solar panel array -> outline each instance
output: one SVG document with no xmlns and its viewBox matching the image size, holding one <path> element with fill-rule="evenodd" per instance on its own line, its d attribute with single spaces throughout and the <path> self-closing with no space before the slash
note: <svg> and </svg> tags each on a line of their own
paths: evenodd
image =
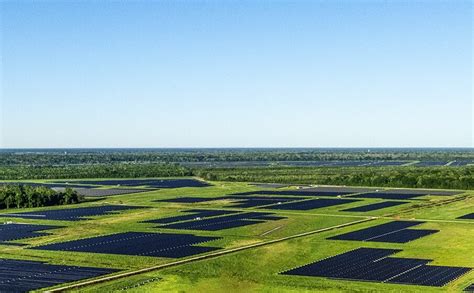
<svg viewBox="0 0 474 293">
<path fill-rule="evenodd" d="M 402 201 L 383 201 L 385 202 L 375 203 L 371 204 L 352 208 L 342 210 L 342 211 L 353 212 L 365 212 L 383 209 L 386 208 L 400 205 L 405 204 L 410 202 Z"/>
<path fill-rule="evenodd" d="M 166 228 L 174 229 L 197 230 L 214 231 L 244 226 L 257 224 L 262 223 L 268 220 L 276 220 L 283 219 L 286 217 L 273 216 L 273 213 L 253 212 L 248 213 L 241 213 L 234 215 L 229 215 L 220 217 L 197 220 L 190 221 L 186 222 L 182 222 L 170 224 L 159 227 Z"/>
<path fill-rule="evenodd" d="M 119 270 L 87 267 L 57 265 L 47 264 L 43 262 L 21 260 L 5 259 L 0 259 L 0 292 L 29 292 L 29 291 L 57 285 L 100 276 L 118 271 Z"/>
<path fill-rule="evenodd" d="M 380 242 L 405 243 L 440 231 L 438 230 L 419 230 L 407 229 L 407 228 L 424 223 L 419 221 L 393 221 L 388 223 L 368 228 L 339 235 L 327 238 L 333 240 L 342 240 L 363 241 Z"/>
<path fill-rule="evenodd" d="M 393 193 L 387 192 L 383 191 L 385 192 L 373 192 L 355 195 L 350 197 L 353 198 L 376 198 L 380 199 L 397 200 L 404 200 L 411 199 L 416 197 L 420 197 L 426 194 L 408 193 Z"/>
<path fill-rule="evenodd" d="M 438 166 L 444 166 L 448 163 L 450 163 L 447 161 L 422 161 L 417 163 L 413 166 L 419 167 L 423 167 Z"/>
<path fill-rule="evenodd" d="M 176 198 L 165 199 L 157 200 L 152 201 L 155 202 L 163 202 L 182 203 L 197 203 L 210 201 L 219 200 L 227 198 L 228 197 L 217 197 L 213 198 L 205 197 L 178 197 Z"/>
<path fill-rule="evenodd" d="M 326 207 L 344 204 L 351 203 L 359 200 L 347 199 L 311 199 L 309 200 L 301 201 L 278 204 L 264 207 L 266 209 L 289 210 L 308 210 Z"/>
<path fill-rule="evenodd" d="M 292 201 L 306 199 L 302 197 L 276 197 L 254 196 L 233 196 L 226 199 L 237 200 L 237 203 L 232 204 L 231 207 L 238 208 L 244 208 L 259 207 L 274 204 L 278 204 L 288 202 L 294 202 Z"/>
<path fill-rule="evenodd" d="M 29 238 L 44 236 L 51 235 L 48 233 L 38 231 L 48 230 L 52 229 L 61 228 L 60 226 L 42 225 L 24 224 L 0 224 L 0 244 L 10 244 L 6 241 L 11 241 Z"/>
<path fill-rule="evenodd" d="M 332 191 L 314 191 L 305 189 L 301 189 L 299 190 L 266 190 L 254 191 L 238 193 L 232 194 L 235 195 L 274 195 L 295 196 L 336 196 L 345 195 L 353 193 L 354 192 Z"/>
<path fill-rule="evenodd" d="M 88 219 L 88 217 L 95 216 L 104 215 L 120 211 L 142 208 L 144 207 L 136 206 L 112 205 L 103 205 L 99 206 L 87 207 L 76 208 L 62 209 L 46 210 L 42 210 L 27 212 L 5 214 L 1 214 L 0 216 L 5 217 L 14 217 L 21 218 L 38 219 L 55 220 L 72 221 L 76 221 Z"/>
<path fill-rule="evenodd" d="M 457 218 L 459 219 L 474 219 L 474 213 L 471 213 L 460 217 Z"/>
<path fill-rule="evenodd" d="M 195 209 L 191 210 L 186 210 L 182 212 L 189 213 L 186 215 L 169 217 L 157 219 L 152 220 L 144 221 L 144 223 L 150 223 L 165 224 L 184 221 L 193 220 L 199 220 L 205 218 L 224 215 L 237 213 L 236 211 L 216 210 L 210 210 Z"/>
<path fill-rule="evenodd" d="M 194 187 L 206 187 L 211 185 L 200 180 L 192 179 L 122 179 L 117 179 L 115 180 L 86 180 L 74 181 L 74 183 L 79 184 L 109 185 L 132 186 L 147 186 L 155 188 L 171 188 Z"/>
<path fill-rule="evenodd" d="M 389 256 L 402 250 L 395 249 L 358 248 L 358 249 L 344 253 L 281 273 L 287 275 L 312 276 L 351 280 L 370 281 L 389 283 L 419 285 L 441 287 L 465 274 L 471 270 L 470 268 L 461 267 L 433 266 L 427 265 L 431 260 L 404 258 L 394 258 Z"/>
<path fill-rule="evenodd" d="M 61 251 L 69 251 L 97 253 L 145 256 L 176 258 L 184 257 L 216 250 L 220 248 L 214 247 L 203 247 L 194 245 L 218 239 L 220 237 L 206 237 L 187 234 L 153 233 L 131 232 L 115 234 L 95 237 L 35 247 L 30 249 Z"/>
<path fill-rule="evenodd" d="M 386 190 L 382 191 L 385 193 L 406 194 L 417 194 L 421 196 L 426 195 L 435 195 L 446 196 L 457 195 L 463 193 L 463 191 L 455 191 L 449 190 L 451 191 L 443 190 L 439 190 L 419 189 L 392 189 L 390 190 Z"/>
</svg>

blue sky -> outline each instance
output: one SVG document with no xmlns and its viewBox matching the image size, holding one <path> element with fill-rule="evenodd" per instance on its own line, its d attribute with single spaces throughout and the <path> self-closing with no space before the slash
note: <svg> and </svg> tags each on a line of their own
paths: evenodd
<svg viewBox="0 0 474 293">
<path fill-rule="evenodd" d="M 102 1 L 3 1 L 1 5 L 1 70 L 2 78 L 0 147 L 378 147 L 473 147 L 472 44 L 472 1 L 466 1 L 122 1 L 118 2 Z"/>
</svg>

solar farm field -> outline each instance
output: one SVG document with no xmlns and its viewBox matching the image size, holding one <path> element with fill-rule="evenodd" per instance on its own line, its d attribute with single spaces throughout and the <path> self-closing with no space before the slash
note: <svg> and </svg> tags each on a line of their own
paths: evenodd
<svg viewBox="0 0 474 293">
<path fill-rule="evenodd" d="M 154 179 L 136 180 L 105 179 L 33 181 L 27 184 L 65 185 L 88 191 L 85 195 L 90 201 L 74 205 L 41 208 L 0 210 L 0 291 L 56 291 L 107 292 L 116 291 L 139 292 L 299 292 L 303 291 L 354 292 L 461 292 L 474 284 L 474 192 L 459 190 L 423 190 L 321 186 L 266 185 L 235 182 L 205 182 L 194 178 Z"/>
</svg>

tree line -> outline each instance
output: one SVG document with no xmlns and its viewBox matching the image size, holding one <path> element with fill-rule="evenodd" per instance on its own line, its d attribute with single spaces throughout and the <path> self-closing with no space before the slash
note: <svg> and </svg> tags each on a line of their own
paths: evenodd
<svg viewBox="0 0 474 293">
<path fill-rule="evenodd" d="M 83 200 L 83 196 L 79 196 L 77 192 L 70 188 L 66 188 L 63 192 L 59 192 L 47 187 L 41 186 L 15 185 L 16 184 L 6 184 L 0 186 L 0 209 L 19 208 L 28 208 L 72 204 L 77 203 Z"/>
<path fill-rule="evenodd" d="M 274 166 L 272 167 L 230 168 L 212 168 L 195 170 L 196 175 L 208 180 L 227 181 L 259 182 L 280 183 L 313 184 L 336 185 L 369 186 L 392 187 L 421 188 L 460 189 L 467 190 L 474 189 L 474 166 L 462 167 L 457 168 L 435 167 L 415 168 L 417 167 L 336 167 L 332 168 L 310 167 L 290 167 Z"/>
<path fill-rule="evenodd" d="M 123 163 L 137 164 L 162 163 L 197 162 L 223 162 L 266 161 L 270 162 L 281 161 L 313 161 L 376 160 L 395 160 L 408 161 L 419 160 L 426 161 L 435 160 L 444 161 L 463 160 L 474 161 L 474 153 L 473 149 L 377 149 L 320 149 L 134 149 L 109 149 L 85 150 L 77 149 L 73 150 L 0 150 L 0 166 L 25 165 L 40 166 L 114 164 Z"/>
</svg>

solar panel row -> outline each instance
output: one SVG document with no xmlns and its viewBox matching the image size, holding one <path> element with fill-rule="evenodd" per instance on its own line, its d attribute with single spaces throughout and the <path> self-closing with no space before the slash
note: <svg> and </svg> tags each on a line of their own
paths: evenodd
<svg viewBox="0 0 474 293">
<path fill-rule="evenodd" d="M 469 213 L 471 214 L 467 214 L 460 217 L 457 218 L 459 219 L 474 219 L 474 213 Z"/>
<path fill-rule="evenodd" d="M 290 210 L 309 210 L 313 209 L 326 207 L 338 205 L 350 203 L 358 201 L 359 200 L 347 199 L 311 199 L 309 200 L 279 204 L 263 207 L 266 209 Z"/>
<path fill-rule="evenodd" d="M 114 269 L 107 269 L 87 267 L 71 266 L 46 264 L 42 262 L 6 259 L 0 259 L 0 292 L 26 292 L 37 289 L 54 286 L 60 284 L 99 276 L 119 271 Z"/>
<path fill-rule="evenodd" d="M 191 210 L 186 210 L 182 212 L 187 213 L 189 213 L 187 215 L 177 216 L 170 217 L 144 221 L 144 223 L 153 223 L 164 224 L 184 221 L 193 220 L 198 220 L 202 218 L 206 218 L 211 217 L 237 213 L 236 211 L 216 210 L 206 210 L 195 209 Z"/>
<path fill-rule="evenodd" d="M 5 241 L 11 241 L 23 239 L 43 236 L 50 235 L 49 233 L 39 232 L 38 231 L 50 230 L 51 229 L 62 228 L 59 226 L 44 225 L 22 224 L 0 224 L 0 244 L 9 244 Z"/>
<path fill-rule="evenodd" d="M 152 233 L 129 232 L 115 234 L 95 237 L 34 247 L 30 249 L 69 251 L 129 255 L 150 256 L 161 257 L 178 258 L 216 250 L 220 248 L 214 247 L 198 247 L 194 245 L 218 239 L 220 237 L 207 237 L 188 234 Z"/>
<path fill-rule="evenodd" d="M 174 229 L 197 230 L 214 231 L 238 227 L 262 223 L 266 220 L 277 220 L 285 218 L 283 217 L 273 216 L 273 213 L 252 212 L 248 213 L 240 213 L 235 215 L 231 215 L 213 218 L 170 224 L 160 227 Z"/>
<path fill-rule="evenodd" d="M 349 197 L 354 198 L 376 198 L 380 199 L 397 200 L 404 200 L 411 199 L 416 197 L 420 197 L 426 194 L 420 194 L 414 193 L 416 194 L 410 193 L 395 193 L 387 192 L 383 191 L 385 192 L 373 192 L 355 195 Z"/>
<path fill-rule="evenodd" d="M 290 270 L 282 273 L 286 275 L 291 275 L 312 276 L 351 280 L 372 281 L 390 283 L 420 285 L 441 287 L 471 270 L 470 268 L 459 267 L 433 266 L 427 265 L 431 260 L 404 258 L 394 258 L 389 256 L 402 250 L 390 249 L 359 248 L 358 249 Z"/>
<path fill-rule="evenodd" d="M 232 194 L 235 195 L 276 195 L 297 196 L 337 196 L 350 194 L 355 192 L 333 191 L 313 191 L 305 189 L 302 189 L 298 190 L 266 190 L 254 191 L 238 193 Z"/>
<path fill-rule="evenodd" d="M 356 207 L 342 210 L 342 211 L 355 212 L 365 212 L 383 209 L 386 208 L 400 205 L 405 204 L 410 202 L 402 201 L 385 201 L 383 202 L 377 203 Z"/>
<path fill-rule="evenodd" d="M 133 209 L 143 208 L 145 207 L 133 206 L 111 205 L 101 205 L 103 206 L 87 207 L 64 209 L 44 210 L 16 213 L 5 214 L 1 214 L 0 216 L 7 217 L 27 218 L 32 219 L 60 220 L 69 221 L 75 221 L 84 220 L 92 216 L 96 216 L 108 214 L 115 212 Z"/>
<path fill-rule="evenodd" d="M 409 227 L 424 223 L 425 222 L 413 221 L 394 221 L 388 223 L 368 228 L 347 233 L 327 238 L 333 240 L 342 240 L 363 241 L 380 242 L 405 243 L 440 231 L 437 230 L 418 230 L 406 229 Z"/>
</svg>

